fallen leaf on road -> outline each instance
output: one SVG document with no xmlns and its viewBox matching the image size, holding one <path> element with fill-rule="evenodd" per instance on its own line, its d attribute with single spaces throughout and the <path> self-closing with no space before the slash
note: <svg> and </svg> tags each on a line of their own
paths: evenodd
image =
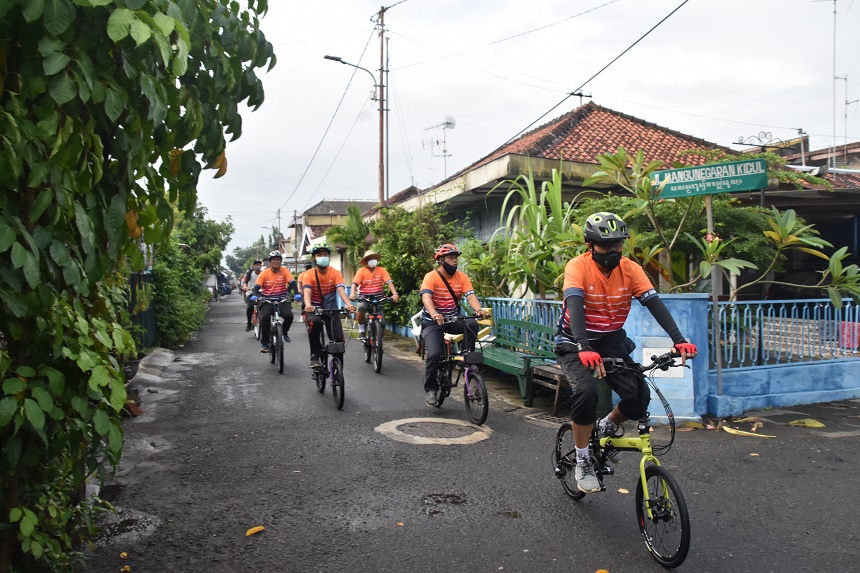
<svg viewBox="0 0 860 573">
<path fill-rule="evenodd" d="M 127 558 L 128 554 L 125 552 L 121 552 L 120 555 L 121 558 L 123 559 Z"/>
<path fill-rule="evenodd" d="M 600 569 L 595 572 L 596 573 L 609 573 L 609 571 L 604 569 Z"/>
<path fill-rule="evenodd" d="M 705 427 L 702 423 L 693 421 L 688 421 L 681 424 L 680 428 L 689 429 L 704 429 Z"/>
<path fill-rule="evenodd" d="M 823 428 L 826 426 L 824 424 L 814 419 L 808 418 L 804 419 L 798 419 L 787 424 L 790 426 L 800 427 L 819 428 Z"/>
<path fill-rule="evenodd" d="M 759 434 L 736 429 L 732 428 L 728 426 L 724 426 L 722 429 L 723 431 L 728 433 L 737 435 L 758 437 L 765 438 L 776 438 L 776 436 L 771 435 Z"/>
<path fill-rule="evenodd" d="M 760 422 L 760 419 L 756 417 L 745 417 L 747 418 L 742 418 L 733 420 L 734 423 L 755 422 Z"/>
<path fill-rule="evenodd" d="M 619 488 L 618 491 L 620 493 L 625 494 L 629 494 L 629 492 L 627 489 L 623 488 Z"/>
<path fill-rule="evenodd" d="M 250 536 L 265 530 L 265 526 L 256 526 L 247 530 L 245 535 Z"/>
<path fill-rule="evenodd" d="M 402 527 L 406 525 L 403 522 L 400 522 L 396 523 L 397 528 L 398 527 Z"/>
<path fill-rule="evenodd" d="M 120 570 L 120 572 L 127 572 L 131 571 L 131 570 L 130 566 L 126 565 L 127 566 L 123 566 Z"/>
<path fill-rule="evenodd" d="M 752 457 L 758 457 L 761 455 L 757 453 L 750 453 L 749 455 Z"/>
<path fill-rule="evenodd" d="M 756 431 L 764 426 L 765 425 L 761 422 L 755 422 L 751 428 L 752 433 L 753 432 L 757 432 Z"/>
</svg>

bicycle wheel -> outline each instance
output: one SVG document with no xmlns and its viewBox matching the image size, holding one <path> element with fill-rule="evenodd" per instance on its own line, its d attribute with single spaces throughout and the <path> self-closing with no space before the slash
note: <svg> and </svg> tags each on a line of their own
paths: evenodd
<svg viewBox="0 0 860 573">
<path fill-rule="evenodd" d="M 283 326 L 280 324 L 277 325 L 276 340 L 276 345 L 275 349 L 277 353 L 278 368 L 278 372 L 283 374 L 284 370 L 284 341 L 282 331 Z"/>
<path fill-rule="evenodd" d="M 682 564 L 688 553 L 690 541 L 690 523 L 686 504 L 677 482 L 671 474 L 660 466 L 648 466 L 645 471 L 649 500 L 644 499 L 642 481 L 638 479 L 636 497 L 637 519 L 642 536 L 652 556 L 658 563 L 667 568 L 674 568 Z M 648 515 L 647 507 L 651 508 L 651 516 Z"/>
<path fill-rule="evenodd" d="M 312 375 L 315 381 L 316 386 L 319 393 L 324 393 L 326 384 L 327 372 L 322 368 L 317 368 L 312 370 Z"/>
<path fill-rule="evenodd" d="M 560 479 L 564 490 L 570 497 L 576 500 L 582 499 L 586 494 L 578 489 L 574 473 L 576 459 L 576 455 L 572 424 L 571 422 L 564 422 L 558 430 L 552 458 L 556 477 Z"/>
<path fill-rule="evenodd" d="M 464 395 L 465 403 L 468 415 L 471 421 L 476 425 L 480 425 L 484 423 L 487 417 L 489 408 L 487 392 L 485 384 L 480 375 L 468 368 L 465 372 Z"/>
<path fill-rule="evenodd" d="M 344 378 L 342 370 L 342 366 L 338 358 L 334 358 L 331 363 L 332 376 L 331 389 L 335 405 L 338 410 L 342 409 L 344 402 Z"/>
<path fill-rule="evenodd" d="M 363 342 L 364 356 L 366 363 L 370 363 L 372 358 L 372 351 L 373 321 L 369 319 L 366 323 L 365 338 Z"/>
<path fill-rule="evenodd" d="M 375 321 L 371 324 L 372 332 L 372 361 L 373 367 L 376 373 L 381 373 L 382 365 L 383 345 L 381 325 Z"/>
<path fill-rule="evenodd" d="M 279 331 L 276 324 L 272 324 L 270 328 L 269 351 L 271 364 L 275 364 L 276 360 L 276 352 L 277 348 Z"/>
<path fill-rule="evenodd" d="M 441 407 L 445 399 L 450 394 L 450 371 L 448 361 L 441 361 L 437 373 L 437 387 L 436 396 L 437 402 L 436 407 Z"/>
</svg>

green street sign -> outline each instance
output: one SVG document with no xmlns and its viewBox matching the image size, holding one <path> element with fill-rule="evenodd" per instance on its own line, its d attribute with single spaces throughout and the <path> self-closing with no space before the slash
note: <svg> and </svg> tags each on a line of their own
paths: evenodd
<svg viewBox="0 0 860 573">
<path fill-rule="evenodd" d="M 656 186 L 662 185 L 665 180 L 665 185 L 659 194 L 658 198 L 672 198 L 756 190 L 764 189 L 768 186 L 766 162 L 763 158 L 679 169 L 660 171 L 654 173 L 652 183 Z"/>
</svg>

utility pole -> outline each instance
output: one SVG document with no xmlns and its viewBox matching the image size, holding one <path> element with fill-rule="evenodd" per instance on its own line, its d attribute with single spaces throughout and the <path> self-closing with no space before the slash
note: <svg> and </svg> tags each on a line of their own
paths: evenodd
<svg viewBox="0 0 860 573">
<path fill-rule="evenodd" d="M 298 244 L 298 239 L 297 216 L 297 212 L 298 211 L 294 210 L 293 238 L 294 257 L 295 263 L 295 273 L 298 274 L 298 254 L 299 254 L 297 246 Z"/>
<path fill-rule="evenodd" d="M 379 88 L 378 100 L 379 106 L 379 193 L 378 201 L 381 209 L 385 204 L 384 147 L 385 147 L 384 136 L 384 129 L 385 121 L 384 117 L 385 103 L 385 76 L 384 53 L 384 17 L 386 9 L 383 5 L 378 14 L 378 22 L 380 43 Z"/>
</svg>

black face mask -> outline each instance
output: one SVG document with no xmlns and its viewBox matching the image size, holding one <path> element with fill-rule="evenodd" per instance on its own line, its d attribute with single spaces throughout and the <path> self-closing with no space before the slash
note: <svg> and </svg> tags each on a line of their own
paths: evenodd
<svg viewBox="0 0 860 573">
<path fill-rule="evenodd" d="M 453 264 L 455 265 L 448 264 L 450 263 L 443 262 L 442 265 L 445 271 L 450 275 L 454 275 L 457 270 L 458 266 L 459 265 Z"/>
<path fill-rule="evenodd" d="M 603 267 L 610 270 L 616 268 L 620 263 L 623 254 L 614 250 L 604 254 L 597 253 L 596 251 L 592 250 L 592 257 L 594 261 Z"/>
</svg>

